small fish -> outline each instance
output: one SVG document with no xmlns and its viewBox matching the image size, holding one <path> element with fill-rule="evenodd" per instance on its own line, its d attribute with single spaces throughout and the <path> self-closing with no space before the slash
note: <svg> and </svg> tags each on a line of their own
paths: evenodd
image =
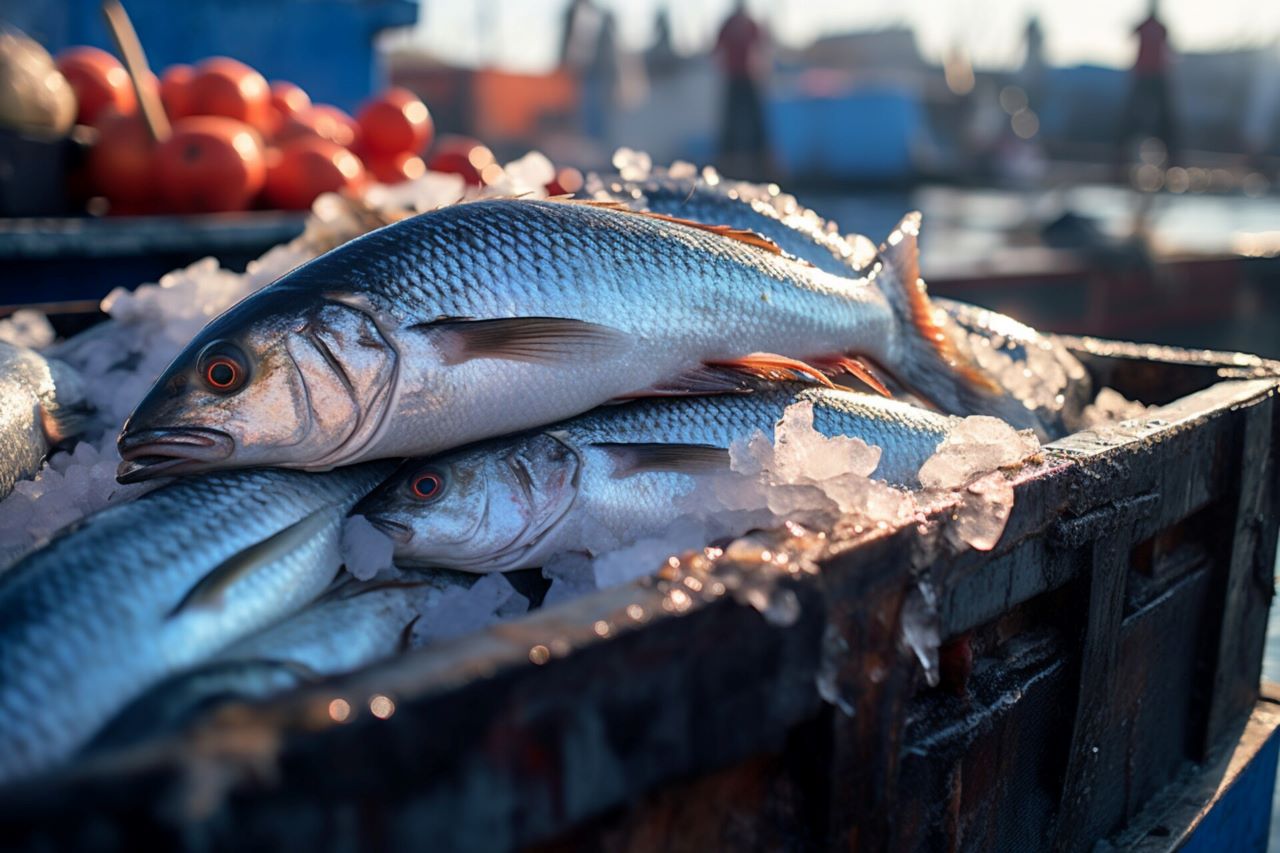
<svg viewBox="0 0 1280 853">
<path fill-rule="evenodd" d="M 436 574 L 416 580 L 366 583 L 344 582 L 307 608 L 278 624 L 235 643 L 204 664 L 166 679 L 139 696 L 109 722 L 82 751 L 86 755 L 134 743 L 163 732 L 177 731 L 210 709 L 229 701 L 259 701 L 327 677 L 348 673 L 390 657 L 408 647 L 409 632 L 430 599 L 439 597 L 444 590 L 465 582 L 453 574 Z"/>
<path fill-rule="evenodd" d="M 834 275 L 783 252 L 759 235 L 596 203 L 501 199 L 459 204 L 401 221 L 356 239 L 294 270 L 212 321 L 173 362 L 129 418 L 119 438 L 121 482 L 217 468 L 271 465 L 320 470 L 365 459 L 433 454 L 482 439 L 552 423 L 618 399 L 742 391 L 745 376 L 779 379 L 850 372 L 880 390 L 879 369 L 948 411 L 982 411 L 1005 404 L 999 392 L 957 357 L 937 331 L 917 270 L 918 215 L 908 215 L 880 250 L 879 262 L 859 277 Z"/>
<path fill-rule="evenodd" d="M 957 301 L 933 297 L 933 325 L 947 338 L 960 363 L 968 364 L 1000 390 L 1001 402 L 985 397 L 962 379 L 951 397 L 972 402 L 972 412 L 951 411 L 955 414 L 995 414 L 1019 429 L 1032 428 L 1043 441 L 1058 438 L 1082 428 L 1084 407 L 1093 401 L 1091 378 L 1080 362 L 1062 343 L 1002 314 Z M 643 182 L 592 176 L 589 186 L 597 198 L 612 198 L 633 208 L 705 222 L 719 223 L 759 234 L 828 273 L 848 275 L 872 268 L 879 258 L 875 245 L 863 235 L 842 235 L 834 225 L 788 197 L 782 200 L 769 188 L 738 181 L 717 180 L 714 185 L 697 176 L 672 178 L 661 168 Z"/>
<path fill-rule="evenodd" d="M 238 640 L 302 608 L 325 590 L 339 568 L 338 540 L 342 516 L 358 498 L 390 472 L 386 463 L 347 468 L 326 475 L 270 470 L 219 473 L 181 481 L 90 517 L 0 575 L 0 783 L 52 767 L 75 752 L 101 725 L 138 694 L 165 676 L 203 661 Z"/>
<path fill-rule="evenodd" d="M 15 483 L 36 474 L 50 449 L 79 433 L 93 412 L 85 397 L 83 381 L 73 369 L 58 360 L 46 358 L 33 350 L 0 341 L 0 499 L 9 494 Z"/>
<path fill-rule="evenodd" d="M 761 431 L 769 437 L 790 403 L 812 401 L 815 429 L 827 436 L 852 436 L 883 449 L 874 477 L 899 486 L 916 486 L 916 472 L 948 433 L 954 419 L 898 402 L 846 391 L 774 388 L 747 395 L 647 401 L 604 409 L 531 434 L 483 443 L 432 459 L 408 461 L 354 509 L 395 540 L 395 561 L 405 566 L 435 566 L 473 572 L 504 571 L 542 565 L 548 557 L 567 551 L 593 551 L 589 544 L 607 537 L 617 547 L 667 529 L 681 512 L 679 502 L 703 477 L 727 470 L 729 445 Z"/>
</svg>

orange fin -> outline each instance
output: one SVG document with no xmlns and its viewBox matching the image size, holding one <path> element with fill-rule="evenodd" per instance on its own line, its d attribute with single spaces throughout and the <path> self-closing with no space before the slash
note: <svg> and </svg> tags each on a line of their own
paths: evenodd
<svg viewBox="0 0 1280 853">
<path fill-rule="evenodd" d="M 771 353 L 754 353 L 735 359 L 706 362 L 708 367 L 732 370 L 757 378 L 773 381 L 783 381 L 801 377 L 807 377 L 822 385 L 832 388 L 836 387 L 822 370 L 799 360 Z"/>
<path fill-rule="evenodd" d="M 1003 389 L 988 375 L 958 352 L 953 342 L 935 319 L 935 309 L 930 300 L 919 269 L 918 235 L 922 216 L 917 211 L 906 215 L 880 248 L 880 256 L 892 266 L 901 287 L 900 293 L 885 293 L 892 303 L 901 304 L 905 295 L 905 312 L 919 340 L 934 351 L 937 357 L 973 386 L 992 393 L 1002 393 Z"/>
<path fill-rule="evenodd" d="M 711 225 L 687 219 L 649 211 L 638 211 L 621 202 L 604 200 L 589 200 L 567 199 L 560 203 L 579 204 L 622 212 L 672 223 L 711 233 L 768 251 L 773 254 L 784 255 L 783 251 L 777 244 L 760 234 L 751 230 L 739 229 L 726 225 Z"/>
<path fill-rule="evenodd" d="M 813 364 L 832 376 L 844 373 L 855 377 L 886 398 L 892 398 L 892 393 L 875 374 L 870 364 L 861 358 L 842 355 L 808 358 L 809 363 Z"/>
</svg>

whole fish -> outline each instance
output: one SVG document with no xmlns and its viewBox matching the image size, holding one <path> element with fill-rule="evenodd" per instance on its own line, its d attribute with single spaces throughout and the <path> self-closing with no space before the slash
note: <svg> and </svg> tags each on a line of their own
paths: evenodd
<svg viewBox="0 0 1280 853">
<path fill-rule="evenodd" d="M 33 350 L 0 341 L 0 498 L 8 495 L 17 481 L 31 477 L 37 472 L 50 449 L 78 433 L 92 412 L 85 399 L 83 382 L 75 371 L 58 360 L 46 358 Z"/>
<path fill-rule="evenodd" d="M 542 565 L 551 555 L 572 551 L 597 551 L 596 541 L 614 548 L 663 531 L 683 512 L 679 501 L 703 479 L 728 469 L 728 447 L 761 432 L 770 437 L 789 404 L 812 401 L 815 429 L 826 436 L 852 436 L 883 449 L 874 477 L 896 485 L 916 486 L 916 472 L 946 436 L 954 420 L 904 403 L 846 391 L 774 388 L 747 395 L 647 401 L 604 409 L 530 434 L 483 443 L 432 459 L 408 461 L 354 509 L 395 541 L 395 562 L 408 566 L 436 566 L 475 572 L 503 571 Z"/>
<path fill-rule="evenodd" d="M 407 649 L 410 629 L 425 609 L 446 589 L 465 582 L 450 574 L 438 574 L 411 581 L 342 583 L 319 600 L 279 624 L 232 644 L 205 664 L 163 680 L 137 698 L 107 724 L 84 749 L 85 754 L 115 748 L 166 732 L 178 730 L 209 709 L 228 701 L 258 701 L 333 675 L 346 674 Z"/>
<path fill-rule="evenodd" d="M 937 333 L 916 266 L 919 216 L 909 215 L 881 249 L 879 262 L 859 278 L 834 275 L 786 254 L 758 235 L 589 203 L 503 199 L 459 204 L 410 218 L 360 237 L 296 269 L 215 319 L 179 355 L 132 414 L 119 438 L 122 482 L 208 469 L 266 464 L 320 470 L 365 459 L 437 453 L 469 442 L 561 420 L 615 399 L 741 391 L 743 375 L 781 378 L 847 370 L 876 385 L 872 363 L 947 411 L 1016 415 L 1019 407 L 962 360 Z"/>
<path fill-rule="evenodd" d="M 960 302 L 934 297 L 934 323 L 961 358 L 1017 404 L 1004 405 L 998 414 L 1017 428 L 1031 428 L 1046 440 L 1062 437 L 1083 427 L 1083 408 L 1092 401 L 1092 381 L 1080 361 L 1055 337 L 1043 335 L 1005 315 Z M 695 173 L 674 178 L 665 170 L 657 168 L 649 179 L 639 181 L 593 176 L 587 185 L 597 198 L 614 199 L 634 208 L 752 231 L 825 271 L 839 275 L 871 268 L 878 258 L 874 243 L 860 235 L 842 235 L 834 225 L 773 188 L 715 177 L 713 184 Z M 963 382 L 954 394 L 962 399 L 970 394 Z"/>
<path fill-rule="evenodd" d="M 92 516 L 12 567 L 0 579 L 0 782 L 51 767 L 77 750 L 109 718 L 152 683 L 210 657 L 233 642 L 300 609 L 326 589 L 339 566 L 338 541 L 341 519 L 350 506 L 389 472 L 389 464 L 371 464 L 320 475 L 274 470 L 227 472 L 182 481 Z"/>
</svg>

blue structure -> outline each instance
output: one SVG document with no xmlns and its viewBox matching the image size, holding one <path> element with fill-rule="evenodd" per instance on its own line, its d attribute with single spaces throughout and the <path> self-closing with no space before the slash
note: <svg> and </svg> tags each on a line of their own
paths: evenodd
<svg viewBox="0 0 1280 853">
<path fill-rule="evenodd" d="M 820 175 L 848 180 L 889 182 L 908 179 L 914 174 L 913 149 L 926 130 L 925 114 L 917 94 L 909 87 L 867 86 L 834 95 L 818 97 L 789 93 L 776 94 L 767 104 L 768 130 L 774 152 L 784 169 L 793 174 Z"/>
<path fill-rule="evenodd" d="M 212 55 L 228 55 L 259 69 L 269 80 L 288 79 L 305 88 L 316 102 L 332 103 L 349 111 L 386 81 L 378 63 L 373 40 L 382 29 L 414 25 L 419 11 L 416 0 L 132 0 L 125 2 L 153 69 L 159 70 L 172 63 L 191 63 Z M 0 21 L 19 27 L 54 53 L 70 45 L 86 44 L 113 49 L 97 0 L 0 0 Z"/>
</svg>

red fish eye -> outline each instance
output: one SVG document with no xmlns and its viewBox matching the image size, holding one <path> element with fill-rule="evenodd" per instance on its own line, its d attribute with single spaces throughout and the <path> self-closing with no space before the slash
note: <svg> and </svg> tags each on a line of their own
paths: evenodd
<svg viewBox="0 0 1280 853">
<path fill-rule="evenodd" d="M 443 479 L 440 474 L 433 472 L 424 472 L 414 477 L 411 483 L 411 488 L 415 497 L 423 500 L 427 500 L 437 497 L 443 489 Z"/>
<path fill-rule="evenodd" d="M 238 386 L 243 376 L 243 371 L 236 361 L 226 356 L 216 356 L 208 361 L 204 370 L 204 378 L 211 387 L 217 390 L 230 390 Z"/>
</svg>

